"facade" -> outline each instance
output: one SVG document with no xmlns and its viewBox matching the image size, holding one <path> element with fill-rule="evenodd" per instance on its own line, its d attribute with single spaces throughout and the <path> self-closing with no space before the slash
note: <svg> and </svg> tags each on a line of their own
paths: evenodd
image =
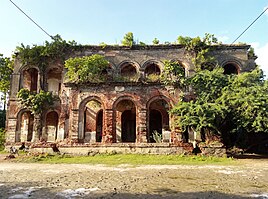
<svg viewBox="0 0 268 199">
<path fill-rule="evenodd" d="M 180 45 L 155 45 L 153 46 L 136 46 L 132 47 L 112 46 L 101 47 L 97 46 L 84 46 L 76 48 L 68 57 L 78 57 L 99 54 L 104 56 L 110 63 L 110 68 L 103 73 L 106 79 L 104 83 L 74 84 L 66 82 L 66 70 L 62 61 L 52 62 L 42 70 L 36 66 L 24 64 L 17 58 L 12 78 L 10 97 L 7 116 L 7 134 L 6 139 L 7 143 L 12 144 L 24 142 L 29 143 L 46 143 L 55 142 L 76 143 L 91 145 L 104 145 L 108 143 L 154 143 L 153 131 L 162 134 L 163 142 L 174 144 L 182 140 L 181 130 L 174 128 L 173 119 L 168 112 L 180 99 L 181 90 L 172 86 L 166 86 L 157 81 L 151 81 L 150 76 L 159 76 L 163 70 L 165 60 L 175 60 L 181 63 L 184 68 L 186 77 L 194 74 L 195 69 L 190 59 L 186 56 L 184 47 Z M 248 56 L 249 46 L 245 45 L 230 46 L 226 45 L 213 46 L 212 55 L 218 64 L 224 68 L 226 74 L 233 73 L 237 74 L 255 68 L 254 59 Z M 43 90 L 52 92 L 58 99 L 51 108 L 44 110 L 41 115 L 34 115 L 28 110 L 20 107 L 17 94 L 22 87 L 37 92 Z"/>
</svg>

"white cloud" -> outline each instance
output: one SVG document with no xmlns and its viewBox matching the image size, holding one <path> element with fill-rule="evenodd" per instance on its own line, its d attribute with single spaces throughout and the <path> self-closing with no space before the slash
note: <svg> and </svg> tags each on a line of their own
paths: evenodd
<svg viewBox="0 0 268 199">
<path fill-rule="evenodd" d="M 268 44 L 267 42 L 264 46 L 260 46 L 260 44 L 258 43 L 253 43 L 251 44 L 254 49 L 255 49 L 255 53 L 258 57 L 256 61 L 257 64 L 260 65 L 261 69 L 263 70 L 265 75 L 266 75 L 266 80 L 268 77 Z"/>
</svg>

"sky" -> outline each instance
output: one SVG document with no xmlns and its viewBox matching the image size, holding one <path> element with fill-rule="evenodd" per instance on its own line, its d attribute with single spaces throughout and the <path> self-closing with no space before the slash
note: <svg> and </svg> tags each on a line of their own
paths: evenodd
<svg viewBox="0 0 268 199">
<path fill-rule="evenodd" d="M 52 36 L 59 34 L 64 40 L 74 40 L 81 44 L 99 44 L 102 42 L 109 44 L 119 44 L 122 39 L 127 32 L 133 32 L 135 39 L 151 45 L 153 38 L 158 38 L 162 44 L 166 41 L 174 42 L 178 36 L 202 37 L 207 33 L 214 34 L 218 39 L 224 43 L 231 44 L 248 26 L 255 19 L 268 7 L 268 0 L 134 0 L 29 0 L 11 0 L 16 4 L 35 21 L 47 32 Z M 0 53 L 7 57 L 11 56 L 16 47 L 22 43 L 26 45 L 43 44 L 45 40 L 50 41 L 52 40 L 32 22 L 17 9 L 9 0 L 0 0 L 0 17 L 1 21 L 0 42 Z M 245 42 L 253 46 L 258 57 L 256 61 L 268 77 L 268 12 L 266 11 L 242 37 L 236 42 Z"/>
</svg>

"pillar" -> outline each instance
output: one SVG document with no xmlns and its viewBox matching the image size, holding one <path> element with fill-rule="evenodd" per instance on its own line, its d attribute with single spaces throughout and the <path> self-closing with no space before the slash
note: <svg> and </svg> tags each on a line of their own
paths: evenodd
<svg viewBox="0 0 268 199">
<path fill-rule="evenodd" d="M 147 136 L 146 138 L 147 130 L 146 122 L 147 120 L 147 110 L 145 109 L 141 109 L 139 110 L 138 110 L 137 127 L 136 142 L 139 143 L 147 143 Z"/>
</svg>

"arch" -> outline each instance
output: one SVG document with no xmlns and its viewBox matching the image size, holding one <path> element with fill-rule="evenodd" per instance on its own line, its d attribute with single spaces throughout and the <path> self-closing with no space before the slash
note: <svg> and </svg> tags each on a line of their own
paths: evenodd
<svg viewBox="0 0 268 199">
<path fill-rule="evenodd" d="M 156 109 L 150 109 L 149 112 L 149 129 L 148 129 L 149 131 L 148 142 L 152 143 L 157 141 L 154 140 L 152 135 L 157 132 L 158 134 L 162 135 L 162 131 L 163 117 L 160 111 Z"/>
<path fill-rule="evenodd" d="M 34 115 L 30 111 L 26 109 L 23 109 L 19 111 L 17 115 L 17 121 L 15 137 L 15 142 L 29 142 L 32 140 L 33 136 L 33 135 Z"/>
<path fill-rule="evenodd" d="M 224 68 L 224 74 L 229 74 L 227 75 L 234 74 L 239 74 L 241 70 L 241 66 L 242 66 L 240 62 L 237 60 L 229 60 L 224 62 L 220 65 Z"/>
<path fill-rule="evenodd" d="M 150 82 L 156 82 L 160 80 L 160 75 L 163 67 L 160 66 L 158 62 L 152 61 L 148 61 L 143 65 L 144 69 L 144 75 L 146 80 Z"/>
<path fill-rule="evenodd" d="M 103 140 L 99 136 L 103 134 L 102 132 L 103 126 L 103 114 L 104 106 L 100 98 L 95 96 L 89 96 L 82 101 L 79 106 L 79 110 L 78 131 L 78 138 L 80 142 L 86 142 L 95 143 L 96 141 Z M 100 122 L 100 117 L 102 117 L 102 118 Z M 102 112 L 102 116 L 100 115 Z"/>
<path fill-rule="evenodd" d="M 140 68 L 138 64 L 132 61 L 124 61 L 119 64 L 119 73 L 123 81 L 136 81 L 139 77 L 139 68 Z"/>
<path fill-rule="evenodd" d="M 137 107 L 134 101 L 129 97 L 124 96 L 118 99 L 117 100 L 114 104 L 114 118 L 115 132 L 114 132 L 116 139 L 117 142 L 135 142 L 136 140 L 136 119 Z"/>
<path fill-rule="evenodd" d="M 145 70 L 148 65 L 152 64 L 156 64 L 159 68 L 161 71 L 162 71 L 164 67 L 164 63 L 158 60 L 152 59 L 146 61 L 142 64 L 141 69 L 141 70 Z"/>
<path fill-rule="evenodd" d="M 23 78 L 22 79 L 23 88 L 25 88 L 29 90 L 29 91 L 33 91 L 37 92 L 38 86 L 39 73 L 38 69 L 37 69 L 33 67 L 32 68 L 28 68 L 22 71 Z"/>
<path fill-rule="evenodd" d="M 224 74 L 229 75 L 234 74 L 238 74 L 239 72 L 238 68 L 235 64 L 231 63 L 227 63 L 229 64 L 226 64 L 223 66 L 224 70 Z"/>
<path fill-rule="evenodd" d="M 50 68 L 46 70 L 46 76 L 47 86 L 47 90 L 51 92 L 57 96 L 60 91 L 61 87 L 62 75 L 62 69 L 61 69 L 58 67 L 50 67 Z"/>
<path fill-rule="evenodd" d="M 184 62 L 178 59 L 172 59 L 169 61 L 173 62 L 177 62 L 184 70 L 184 76 L 189 76 L 189 66 Z"/>
<path fill-rule="evenodd" d="M 155 142 L 154 138 L 153 137 L 153 133 L 155 133 L 155 131 L 163 137 L 164 137 L 163 132 L 169 131 L 170 127 L 169 126 L 169 122 L 170 120 L 168 112 L 170 110 L 171 106 L 169 101 L 171 101 L 169 99 L 163 96 L 155 96 L 148 101 L 147 106 L 147 112 L 149 113 L 147 119 L 147 141 L 150 142 Z"/>
<path fill-rule="evenodd" d="M 45 119 L 45 131 L 43 135 L 42 134 L 42 139 L 45 141 L 52 142 L 56 141 L 58 138 L 58 130 L 59 116 L 58 112 L 52 110 L 48 112 L 47 113 Z"/>
</svg>

